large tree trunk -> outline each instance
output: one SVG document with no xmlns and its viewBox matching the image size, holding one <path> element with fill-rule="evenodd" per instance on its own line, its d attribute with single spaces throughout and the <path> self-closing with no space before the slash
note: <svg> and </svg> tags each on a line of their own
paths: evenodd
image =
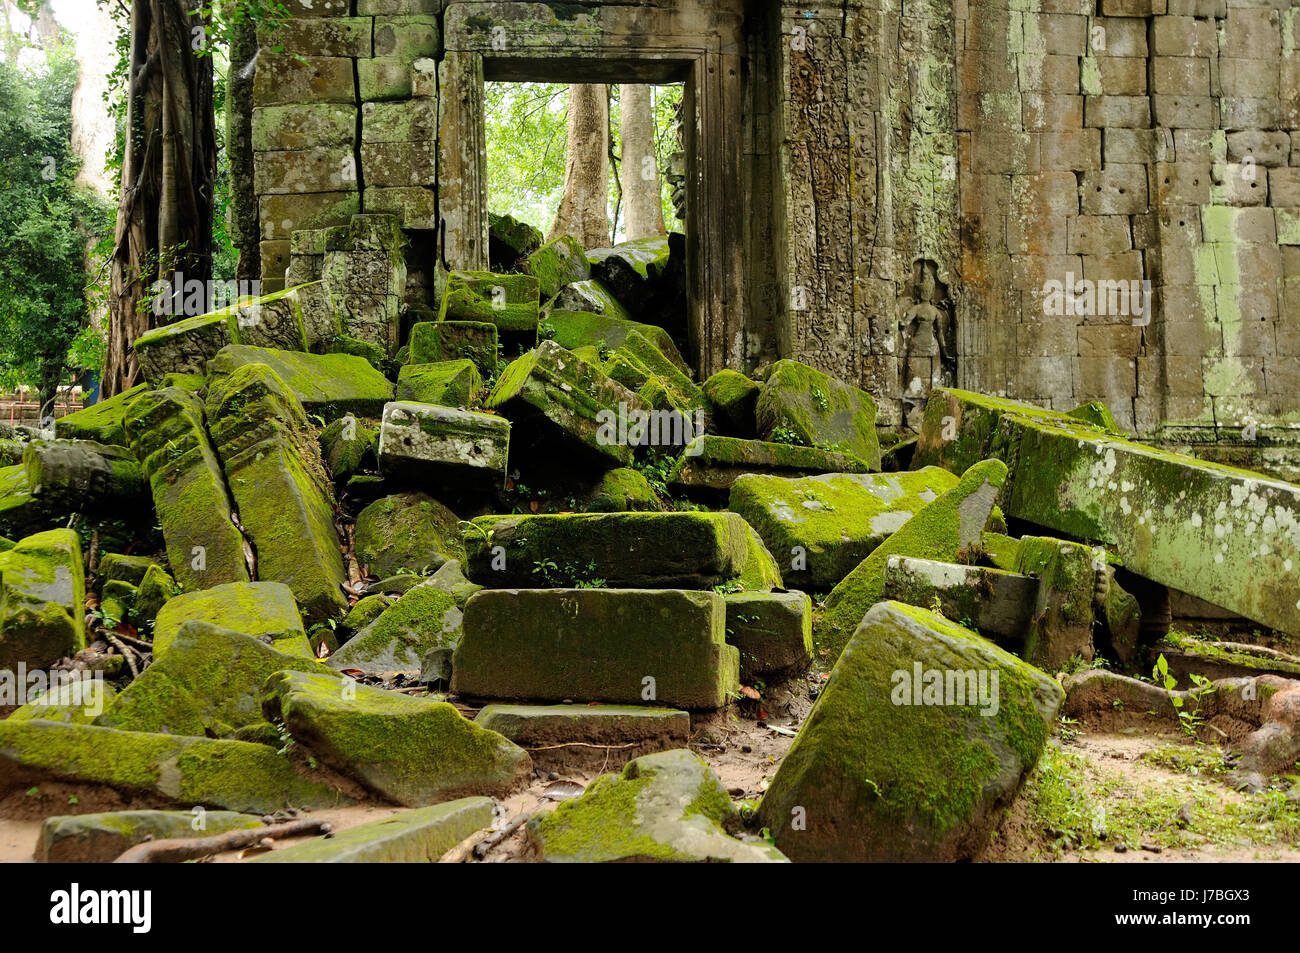
<svg viewBox="0 0 1300 953">
<path fill-rule="evenodd" d="M 608 88 L 603 85 L 574 84 L 569 90 L 566 169 L 564 193 L 557 215 L 547 237 L 551 239 L 566 234 L 576 236 L 588 250 L 610 245 L 608 210 L 609 163 L 608 159 L 609 119 Z"/>
<path fill-rule="evenodd" d="M 226 104 L 226 127 L 225 145 L 230 167 L 229 231 L 234 245 L 238 251 L 236 278 L 241 281 L 259 281 L 261 273 L 257 198 L 253 186 L 253 153 L 251 139 L 252 107 L 253 102 L 252 89 L 258 45 L 255 21 L 250 17 L 232 18 L 233 30 L 230 41 Z"/>
<path fill-rule="evenodd" d="M 126 141 L 122 169 L 122 184 L 112 264 L 108 348 L 102 392 L 106 398 L 134 386 L 140 373 L 131 344 L 154 325 L 149 289 L 156 277 L 168 280 L 178 271 L 182 281 L 208 281 L 211 276 L 211 247 L 216 150 L 213 105 L 213 78 L 211 57 L 197 55 L 192 45 L 196 28 L 206 27 L 201 14 L 191 12 L 188 0 L 139 0 L 132 4 L 130 68 Z"/>
<path fill-rule="evenodd" d="M 662 195 L 655 145 L 650 86 L 645 85 L 623 85 L 621 91 L 622 185 L 625 208 L 626 236 L 628 240 L 667 235 L 663 216 Z"/>
</svg>

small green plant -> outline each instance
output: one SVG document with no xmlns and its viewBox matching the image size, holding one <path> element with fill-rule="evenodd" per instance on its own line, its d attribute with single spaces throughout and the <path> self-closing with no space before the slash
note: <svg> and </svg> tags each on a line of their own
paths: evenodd
<svg viewBox="0 0 1300 953">
<path fill-rule="evenodd" d="M 1078 720 L 1073 718 L 1063 716 L 1059 718 L 1057 723 L 1060 737 L 1063 742 L 1068 744 L 1073 742 L 1079 735 L 1081 731 Z"/>
</svg>

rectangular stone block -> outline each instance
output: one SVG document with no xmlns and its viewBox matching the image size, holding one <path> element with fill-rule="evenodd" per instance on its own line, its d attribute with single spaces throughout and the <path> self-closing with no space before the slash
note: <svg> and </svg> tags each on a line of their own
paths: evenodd
<svg viewBox="0 0 1300 953">
<path fill-rule="evenodd" d="M 311 229 L 347 224 L 360 210 L 360 195 L 354 191 L 340 191 L 330 193 L 284 194 L 266 195 L 259 198 L 259 217 L 263 240 L 289 240 L 297 229 Z"/>
<path fill-rule="evenodd" d="M 215 383 L 246 364 L 267 364 L 289 388 L 308 413 L 321 416 L 330 421 L 349 414 L 365 417 L 378 417 L 392 396 L 392 386 L 383 375 L 362 358 L 346 354 L 313 354 L 242 345 L 233 345 L 222 350 L 211 362 L 207 370 Z"/>
<path fill-rule="evenodd" d="M 1134 57 L 1144 59 L 1148 56 L 1147 24 L 1140 19 L 1098 17 L 1093 22 L 1094 27 L 1100 27 L 1104 32 L 1098 36 L 1102 47 L 1093 51 L 1115 57 Z"/>
<path fill-rule="evenodd" d="M 964 620 L 963 624 L 999 641 L 1021 642 L 1029 626 L 1038 594 L 1040 580 L 1013 572 L 981 566 L 969 566 L 904 556 L 890 556 L 885 568 L 883 598 L 928 609 L 938 600 L 944 616 L 951 619 Z"/>
<path fill-rule="evenodd" d="M 1214 128 L 1218 120 L 1215 100 L 1208 96 L 1173 94 L 1152 94 L 1151 99 L 1152 114 L 1157 125 L 1181 128 Z"/>
<path fill-rule="evenodd" d="M 438 215 L 437 192 L 431 187 L 415 186 L 409 187 L 375 188 L 367 187 L 365 192 L 366 206 L 369 211 L 380 212 L 395 215 L 404 229 L 423 230 L 436 230 L 440 224 Z"/>
<path fill-rule="evenodd" d="M 466 530 L 464 571 L 470 580 L 489 587 L 558 588 L 598 579 L 613 587 L 707 589 L 741 575 L 748 550 L 748 529 L 743 519 L 735 513 L 634 513 L 484 516 L 473 521 L 479 531 Z"/>
<path fill-rule="evenodd" d="M 1168 130 L 1109 128 L 1103 132 L 1103 149 L 1106 165 L 1132 163 L 1151 164 L 1172 159 L 1173 147 L 1172 137 Z"/>
<path fill-rule="evenodd" d="M 1141 58 L 1113 56 L 1101 54 L 1094 58 L 1100 85 L 1100 89 L 1085 89 L 1090 95 L 1133 96 L 1145 95 L 1148 90 L 1147 60 Z"/>
<path fill-rule="evenodd" d="M 431 480 L 482 486 L 494 482 L 504 486 L 510 435 L 510 423 L 502 418 L 469 411 L 417 403 L 390 403 L 384 408 L 378 452 L 380 471 L 389 477 L 422 483 Z"/>
<path fill-rule="evenodd" d="M 700 435 L 689 442 L 669 477 L 669 485 L 689 491 L 714 490 L 727 491 L 740 475 L 755 473 L 795 476 L 822 473 L 862 473 L 868 470 L 867 464 L 849 455 L 817 448 L 709 435 Z M 657 446 L 671 442 L 662 436 L 662 430 L 680 426 L 678 414 L 667 415 L 660 410 L 660 422 L 652 418 L 650 426 L 659 428 L 661 437 L 651 442 Z"/>
<path fill-rule="evenodd" d="M 1153 203 L 1165 206 L 1198 206 L 1209 203 L 1212 180 L 1208 161 L 1157 163 L 1153 169 L 1151 178 Z"/>
<path fill-rule="evenodd" d="M 1147 195 L 1147 166 L 1137 164 L 1108 164 L 1103 171 L 1084 173 L 1082 189 L 1082 210 L 1085 215 L 1125 215 L 1145 212 L 1148 206 Z"/>
<path fill-rule="evenodd" d="M 251 140 L 253 149 L 258 152 L 307 149 L 325 146 L 344 146 L 351 150 L 355 143 L 356 112 L 352 105 L 335 103 L 317 103 L 283 106 L 261 106 L 253 109 Z"/>
<path fill-rule="evenodd" d="M 1274 210 L 1270 208 L 1231 208 L 1219 206 L 1208 206 L 1202 209 L 1202 232 L 1206 243 L 1222 242 L 1227 243 L 1246 242 L 1275 244 L 1277 238 Z"/>
<path fill-rule="evenodd" d="M 1253 164 L 1228 163 L 1215 166 L 1214 172 L 1217 182 L 1211 188 L 1214 204 L 1222 204 L 1236 207 L 1261 206 L 1265 204 L 1268 197 L 1268 186 L 1265 170 Z"/>
<path fill-rule="evenodd" d="M 1069 219 L 1067 246 L 1071 254 L 1113 255 L 1132 248 L 1128 217 L 1121 215 L 1083 215 Z"/>
<path fill-rule="evenodd" d="M 1079 357 L 1076 366 L 1077 377 L 1074 382 L 1074 394 L 1081 401 L 1099 399 L 1109 404 L 1122 404 L 1124 400 L 1136 395 L 1137 382 L 1134 359 L 1130 357 L 1104 355 L 1091 357 Z"/>
<path fill-rule="evenodd" d="M 1103 358 L 1127 358 L 1136 357 L 1141 350 L 1142 336 L 1141 328 L 1130 325 L 1116 324 L 1118 325 L 1082 325 L 1077 328 L 1080 360 L 1081 379 L 1085 361 Z M 1095 370 L 1090 364 L 1088 374 Z"/>
<path fill-rule="evenodd" d="M 1282 168 L 1288 165 L 1290 149 L 1290 136 L 1284 131 L 1242 130 L 1227 133 L 1228 161 L 1242 163 L 1249 159 L 1259 168 Z M 1293 204 L 1284 202 L 1275 204 Z"/>
<path fill-rule="evenodd" d="M 304 63 L 291 55 L 260 52 L 255 70 L 253 89 L 254 106 L 268 106 L 282 104 L 323 103 L 355 103 L 357 99 L 352 60 L 344 57 L 306 57 Z"/>
<path fill-rule="evenodd" d="M 351 148 L 344 146 L 330 146 L 291 151 L 259 152 L 254 154 L 254 189 L 259 195 L 282 194 L 332 193 L 355 188 L 357 184 L 356 161 Z"/>
<path fill-rule="evenodd" d="M 740 592 L 726 595 L 726 640 L 739 651 L 741 683 L 750 685 L 758 678 L 766 679 L 805 669 L 813 657 L 812 618 L 811 598 L 801 592 Z"/>
<path fill-rule="evenodd" d="M 400 102 L 367 102 L 362 105 L 362 139 L 364 143 L 423 142 L 437 140 L 437 104 L 431 100 L 423 99 Z"/>
<path fill-rule="evenodd" d="M 259 46 L 265 50 L 280 47 L 297 55 L 313 57 L 368 57 L 372 55 L 372 42 L 373 22 L 371 18 L 336 16 L 321 19 L 308 17 L 291 17 L 273 29 L 263 28 L 258 31 Z"/>
<path fill-rule="evenodd" d="M 1210 59 L 1193 56 L 1157 56 L 1151 61 L 1150 78 L 1152 92 L 1193 96 L 1210 94 Z"/>
<path fill-rule="evenodd" d="M 453 657 L 452 691 L 464 696 L 545 701 L 571 700 L 637 704 L 648 700 L 690 709 L 716 709 L 725 706 L 729 694 L 738 688 L 738 651 L 725 643 L 725 602 L 715 593 L 678 590 L 562 589 L 558 590 L 485 590 L 475 594 L 464 607 L 464 632 Z"/>
<path fill-rule="evenodd" d="M 1224 45 L 1219 52 L 1221 56 L 1267 59 L 1280 57 L 1282 49 L 1282 37 L 1281 20 L 1278 11 L 1265 8 L 1239 8 L 1229 9 L 1223 29 Z"/>
<path fill-rule="evenodd" d="M 1220 100 L 1220 121 L 1224 127 L 1232 128 L 1269 127 L 1278 125 L 1281 114 L 1281 103 L 1276 97 L 1225 97 Z"/>
<path fill-rule="evenodd" d="M 361 150 L 363 174 L 368 192 L 371 186 L 378 188 L 403 187 L 432 187 L 436 185 L 436 151 L 432 142 L 394 142 L 364 143 Z"/>
<path fill-rule="evenodd" d="M 1114 127 L 1137 128 L 1148 128 L 1151 124 L 1151 108 L 1149 99 L 1145 96 L 1087 96 L 1085 103 L 1085 125 L 1092 127 L 1107 128 Z"/>
<path fill-rule="evenodd" d="M 1214 24 L 1207 20 L 1199 20 L 1189 16 L 1164 16 L 1153 21 L 1151 33 L 1151 51 L 1157 57 L 1210 57 L 1218 54 L 1218 42 Z"/>
<path fill-rule="evenodd" d="M 1083 123 L 1083 96 L 1054 93 L 1027 92 L 1022 95 L 1022 121 L 1025 129 L 1034 130 L 1072 130 L 1080 128 Z"/>
<path fill-rule="evenodd" d="M 1077 171 L 1087 171 L 1101 168 L 1102 154 L 1102 134 L 1100 129 L 1082 128 L 1070 130 L 1044 130 L 1040 135 L 1040 169 L 1045 172 L 1062 170 Z"/>
</svg>

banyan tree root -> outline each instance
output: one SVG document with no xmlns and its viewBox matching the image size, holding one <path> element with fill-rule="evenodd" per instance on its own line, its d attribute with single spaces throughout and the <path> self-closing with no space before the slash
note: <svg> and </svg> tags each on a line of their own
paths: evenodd
<svg viewBox="0 0 1300 953">
<path fill-rule="evenodd" d="M 175 838 L 146 842 L 132 847 L 116 858 L 115 863 L 173 863 L 196 859 L 228 851 L 254 846 L 263 841 L 313 834 L 328 834 L 332 828 L 328 822 L 314 819 L 301 819 L 261 827 L 235 830 L 203 838 Z"/>
<path fill-rule="evenodd" d="M 1174 692 L 1140 680 L 1101 670 L 1093 670 L 1068 677 L 1063 684 L 1068 694 L 1062 714 L 1083 720 L 1120 711 L 1165 727 L 1181 727 L 1184 713 L 1193 717 L 1193 723 L 1203 740 L 1227 741 L 1227 760 L 1235 766 L 1228 779 L 1239 787 L 1254 791 L 1264 789 L 1269 776 L 1291 769 L 1300 758 L 1300 681 L 1269 675 L 1220 679 L 1203 688 Z"/>
</svg>

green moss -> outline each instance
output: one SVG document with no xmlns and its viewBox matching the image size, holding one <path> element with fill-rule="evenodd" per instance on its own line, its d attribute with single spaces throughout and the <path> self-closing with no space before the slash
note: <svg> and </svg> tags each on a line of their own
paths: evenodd
<svg viewBox="0 0 1300 953">
<path fill-rule="evenodd" d="M 127 439 L 122 423 L 126 411 L 134 400 L 149 389 L 148 385 L 142 384 L 58 419 L 55 423 L 55 433 L 59 438 L 85 439 L 113 445 L 127 446 Z"/>
</svg>

